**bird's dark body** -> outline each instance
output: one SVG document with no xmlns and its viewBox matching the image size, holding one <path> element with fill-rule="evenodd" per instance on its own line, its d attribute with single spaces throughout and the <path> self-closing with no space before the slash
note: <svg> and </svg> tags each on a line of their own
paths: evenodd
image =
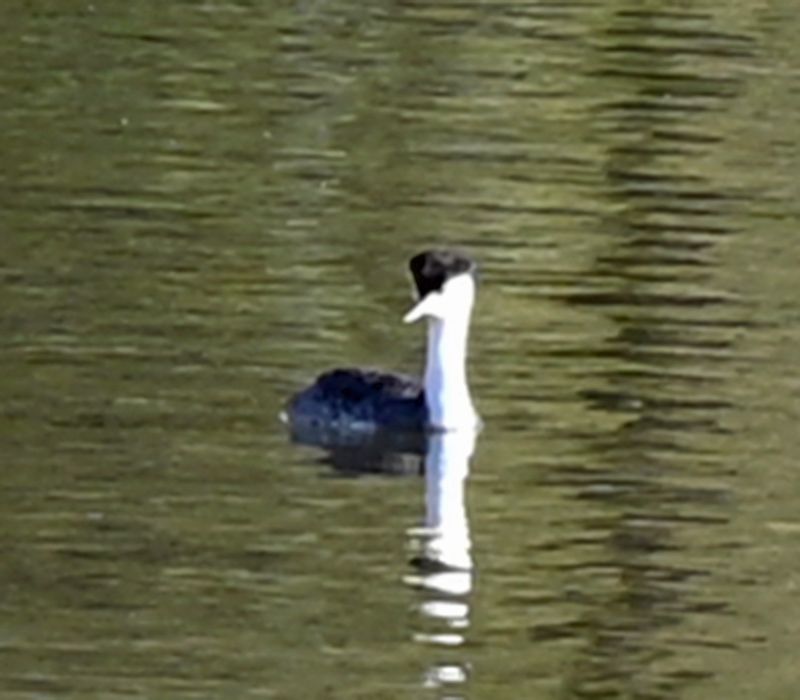
<svg viewBox="0 0 800 700">
<path fill-rule="evenodd" d="M 409 431 L 423 430 L 427 422 L 427 413 L 423 386 L 419 380 L 407 376 L 353 368 L 349 369 L 336 369 L 320 375 L 312 385 L 293 396 L 287 406 L 287 417 L 291 424 L 307 427 L 336 428 L 356 431 L 387 429 Z"/>
<path fill-rule="evenodd" d="M 313 384 L 293 396 L 286 405 L 286 418 L 295 436 L 310 436 L 317 433 L 312 442 L 334 441 L 346 442 L 355 436 L 374 435 L 382 432 L 421 433 L 429 423 L 424 386 L 419 380 L 402 375 L 353 368 L 332 370 L 319 376 Z M 470 274 L 474 280 L 475 263 L 470 257 L 452 250 L 428 250 L 418 254 L 409 260 L 409 268 L 416 288 L 418 303 L 405 318 L 408 322 L 424 316 L 436 318 L 429 308 L 417 317 L 408 318 L 425 300 L 441 294 L 450 280 L 461 275 Z M 468 302 L 471 310 L 472 296 Z"/>
</svg>

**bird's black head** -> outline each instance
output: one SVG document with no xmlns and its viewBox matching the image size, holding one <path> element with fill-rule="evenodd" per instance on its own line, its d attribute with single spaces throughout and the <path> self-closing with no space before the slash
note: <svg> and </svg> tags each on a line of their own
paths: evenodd
<svg viewBox="0 0 800 700">
<path fill-rule="evenodd" d="M 446 281 L 458 275 L 467 273 L 474 274 L 477 268 L 475 261 L 464 253 L 445 249 L 422 251 L 410 259 L 409 266 L 420 300 L 432 292 L 441 290 Z"/>
</svg>

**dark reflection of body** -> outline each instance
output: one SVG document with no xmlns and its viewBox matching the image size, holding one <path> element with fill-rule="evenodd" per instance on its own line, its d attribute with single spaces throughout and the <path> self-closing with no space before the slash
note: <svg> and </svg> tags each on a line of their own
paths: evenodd
<svg viewBox="0 0 800 700">
<path fill-rule="evenodd" d="M 343 433 L 336 430 L 326 431 L 316 428 L 308 429 L 302 426 L 292 426 L 290 435 L 294 442 L 322 448 L 326 451 L 321 461 L 330 465 L 341 475 L 357 476 L 363 474 L 404 475 L 420 474 L 422 472 L 423 458 L 426 448 L 426 437 L 423 431 L 404 432 L 390 431 L 378 431 L 365 435 Z"/>
<path fill-rule="evenodd" d="M 440 647 L 460 647 L 464 642 L 470 614 L 469 598 L 472 589 L 473 571 L 469 525 L 465 501 L 465 488 L 469 470 L 469 461 L 473 453 L 476 435 L 474 431 L 452 431 L 430 434 L 425 460 L 426 498 L 425 527 L 412 529 L 409 533 L 415 555 L 411 561 L 415 571 L 406 577 L 406 582 L 422 592 L 420 630 L 414 635 L 417 641 Z M 463 657 L 447 662 L 433 661 L 425 673 L 424 684 L 430 687 L 444 686 L 452 691 L 453 686 L 467 682 L 468 665 Z"/>
</svg>

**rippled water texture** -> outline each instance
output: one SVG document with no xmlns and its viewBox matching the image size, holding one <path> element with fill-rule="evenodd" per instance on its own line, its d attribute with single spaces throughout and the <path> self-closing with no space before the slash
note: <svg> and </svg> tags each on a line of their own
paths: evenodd
<svg viewBox="0 0 800 700">
<path fill-rule="evenodd" d="M 0 440 L 0 695 L 6 700 L 53 698 L 638 698 L 794 698 L 798 688 L 800 503 L 798 459 L 800 305 L 800 132 L 800 16 L 791 2 L 436 2 L 86 2 L 39 0 L 3 4 L 0 48 Z M 326 367 L 357 364 L 419 372 L 423 330 L 400 323 L 410 299 L 405 260 L 433 243 L 466 247 L 482 262 L 470 362 L 475 399 L 486 424 L 475 445 L 430 446 L 424 479 L 421 455 L 335 453 L 292 442 L 277 417 L 285 398 Z"/>
</svg>

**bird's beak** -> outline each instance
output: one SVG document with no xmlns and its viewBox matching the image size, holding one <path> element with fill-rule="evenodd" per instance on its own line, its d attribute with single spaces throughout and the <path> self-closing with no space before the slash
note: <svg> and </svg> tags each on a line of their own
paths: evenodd
<svg viewBox="0 0 800 700">
<path fill-rule="evenodd" d="M 422 299 L 404 316 L 403 321 L 406 323 L 413 323 L 426 316 L 437 318 L 440 317 L 440 309 L 442 301 L 442 295 L 438 292 L 431 292 Z"/>
</svg>

